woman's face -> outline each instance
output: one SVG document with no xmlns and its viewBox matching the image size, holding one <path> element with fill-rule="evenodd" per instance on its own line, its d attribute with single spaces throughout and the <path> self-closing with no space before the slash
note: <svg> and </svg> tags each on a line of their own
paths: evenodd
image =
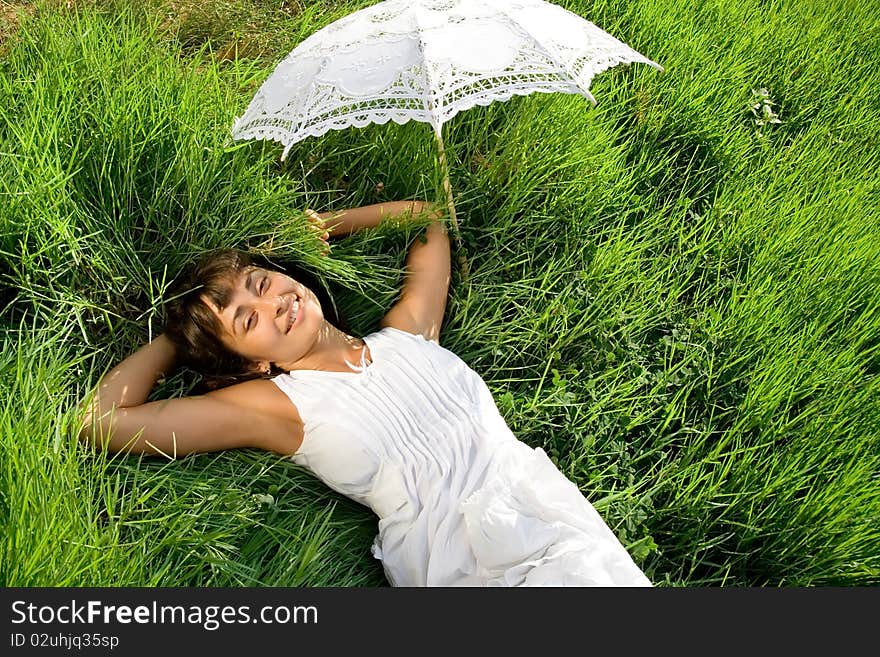
<svg viewBox="0 0 880 657">
<path fill-rule="evenodd" d="M 318 299 L 308 288 L 289 277 L 278 272 L 251 266 L 242 271 L 234 281 L 229 305 L 221 310 L 209 300 L 203 297 L 208 306 L 217 314 L 225 330 L 222 340 L 229 349 L 263 367 L 268 363 L 276 363 L 282 366 L 296 362 L 308 353 L 314 344 L 324 323 L 324 316 Z"/>
</svg>

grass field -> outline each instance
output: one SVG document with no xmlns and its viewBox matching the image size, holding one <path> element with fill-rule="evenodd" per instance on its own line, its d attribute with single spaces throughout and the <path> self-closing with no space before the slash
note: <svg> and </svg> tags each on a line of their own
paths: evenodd
<svg viewBox="0 0 880 657">
<path fill-rule="evenodd" d="M 633 1 L 560 1 L 665 67 L 664 74 L 645 66 L 615 68 L 594 79 L 595 109 L 580 97 L 538 94 L 461 113 L 444 127 L 470 279 L 454 276 L 441 341 L 484 377 L 513 432 L 525 443 L 543 447 L 597 507 L 654 583 L 667 586 L 811 586 L 880 584 L 880 154 L 880 11 L 875 3 L 694 0 Z M 423 124 L 373 126 L 300 142 L 281 164 L 276 143 L 230 143 L 228 129 L 275 64 L 309 33 L 369 3 L 155 0 L 145 3 L 113 2 L 2 3 L 0 14 L 0 332 L 0 583 L 4 586 L 382 586 L 382 566 L 368 554 L 377 523 L 368 510 L 332 492 L 290 462 L 263 452 L 241 451 L 168 460 L 91 454 L 75 442 L 76 404 L 109 368 L 162 330 L 163 292 L 182 265 L 212 246 L 236 246 L 296 260 L 330 282 L 355 334 L 372 332 L 398 291 L 407 244 L 419 233 L 416 226 L 386 226 L 337 241 L 327 259 L 299 212 L 306 207 L 326 210 L 402 198 L 437 198 L 437 169 L 431 129 Z M 155 390 L 155 398 L 186 393 L 194 379 L 181 371 Z"/>
</svg>

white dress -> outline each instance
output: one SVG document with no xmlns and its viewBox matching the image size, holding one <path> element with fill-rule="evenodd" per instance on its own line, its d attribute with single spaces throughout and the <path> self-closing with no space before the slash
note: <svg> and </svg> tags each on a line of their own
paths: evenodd
<svg viewBox="0 0 880 657">
<path fill-rule="evenodd" d="M 365 337 L 373 362 L 358 372 L 297 370 L 272 379 L 297 407 L 304 422 L 305 437 L 293 460 L 338 492 L 370 507 L 380 519 L 372 554 L 381 561 L 390 584 L 397 586 L 648 586 L 652 585 L 579 489 L 559 471 L 540 448 L 533 449 L 515 438 L 501 415 L 483 379 L 455 354 L 422 336 L 387 327 Z"/>
</svg>

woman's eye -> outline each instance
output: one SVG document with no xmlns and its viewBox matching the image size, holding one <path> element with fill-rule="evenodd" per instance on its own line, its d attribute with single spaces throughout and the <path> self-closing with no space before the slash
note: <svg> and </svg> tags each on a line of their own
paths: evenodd
<svg viewBox="0 0 880 657">
<path fill-rule="evenodd" d="M 250 330 L 254 323 L 253 320 L 254 314 L 253 314 L 248 317 L 248 319 L 246 325 L 246 330 Z"/>
<path fill-rule="evenodd" d="M 268 278 L 264 277 L 261 282 L 260 293 L 261 294 L 267 289 L 268 285 Z"/>
</svg>

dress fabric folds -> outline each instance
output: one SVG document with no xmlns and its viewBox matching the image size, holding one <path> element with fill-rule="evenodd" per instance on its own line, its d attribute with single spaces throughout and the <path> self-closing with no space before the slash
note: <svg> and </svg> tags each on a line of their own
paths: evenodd
<svg viewBox="0 0 880 657">
<path fill-rule="evenodd" d="M 484 380 L 454 353 L 423 337 L 388 326 L 365 337 L 373 362 L 358 372 L 297 370 L 272 379 L 297 407 L 305 425 L 305 437 L 293 459 L 334 490 L 371 508 L 380 520 L 371 553 L 382 562 L 388 581 L 396 586 L 652 586 L 610 529 L 577 487 L 562 474 L 540 448 L 533 449 L 517 439 L 504 421 Z"/>
</svg>

